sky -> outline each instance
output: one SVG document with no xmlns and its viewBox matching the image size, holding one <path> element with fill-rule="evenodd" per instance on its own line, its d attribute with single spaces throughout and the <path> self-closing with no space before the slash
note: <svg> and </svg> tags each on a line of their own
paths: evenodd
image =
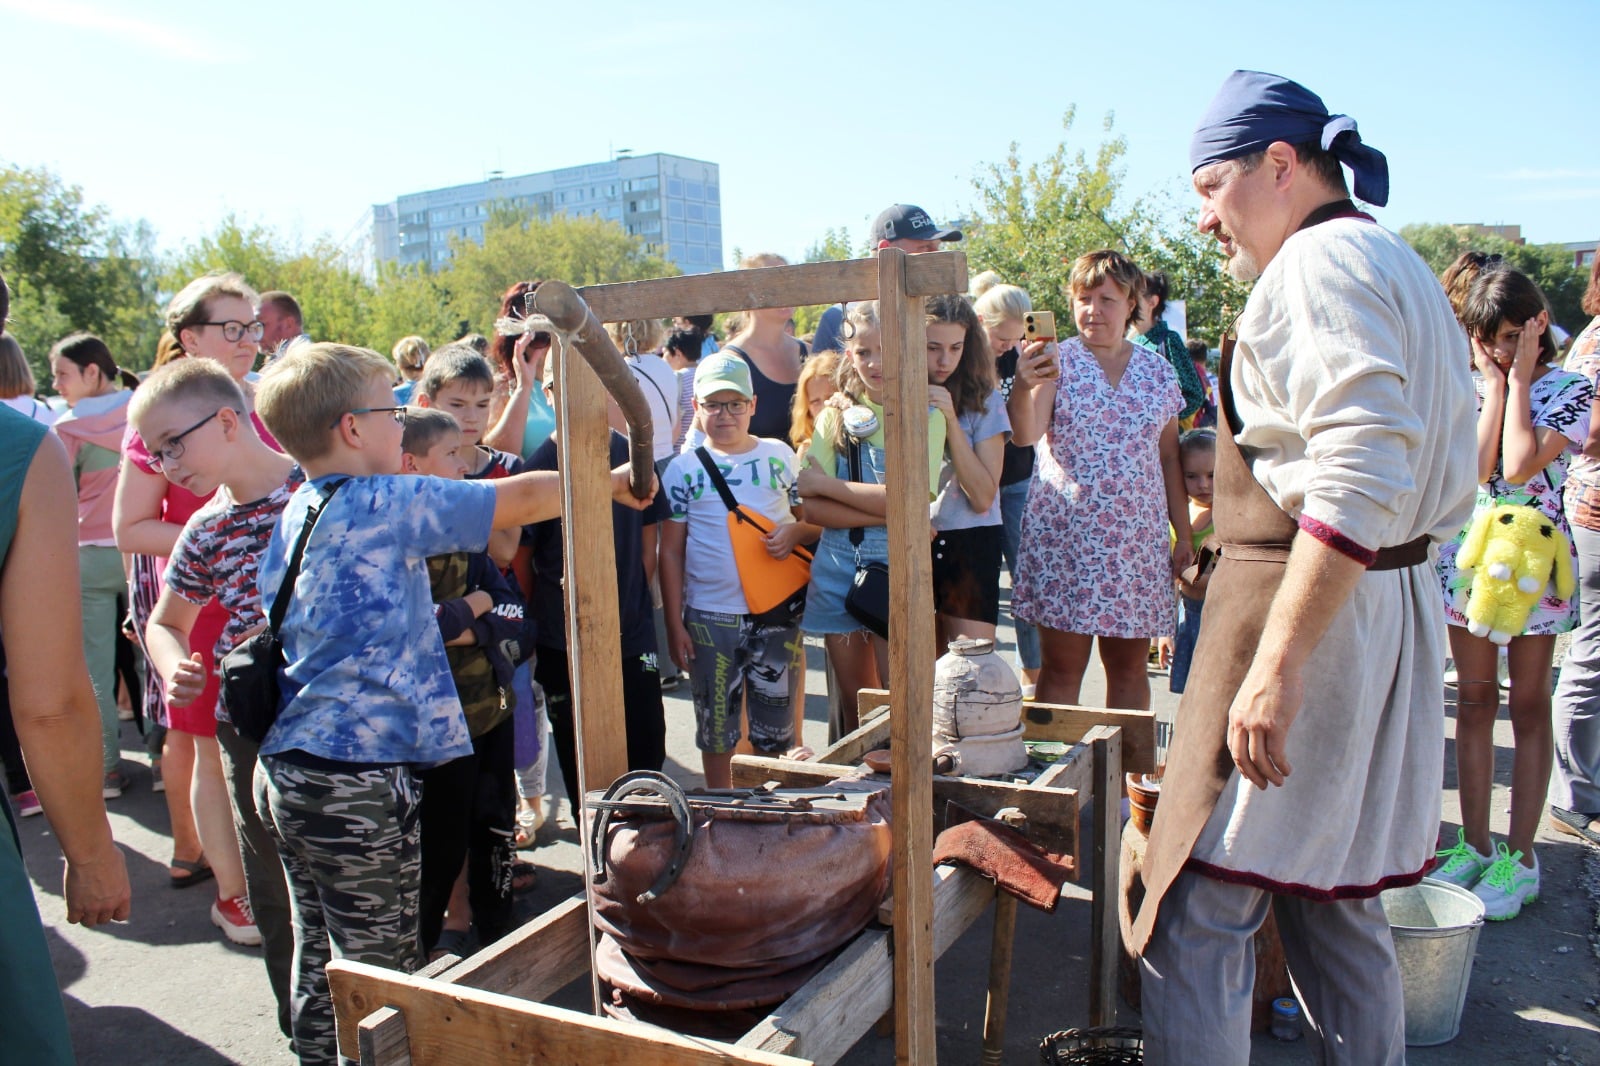
<svg viewBox="0 0 1600 1066">
<path fill-rule="evenodd" d="M 768 250 L 797 258 L 830 227 L 844 227 L 858 246 L 873 215 L 892 202 L 918 203 L 940 220 L 965 216 L 976 202 L 972 181 L 1016 143 L 1023 161 L 1042 159 L 1063 139 L 1062 115 L 1077 107 L 1069 144 L 1094 152 L 1108 113 L 1128 143 L 1124 188 L 1131 194 L 1169 194 L 1189 204 L 1187 144 L 1194 123 L 1225 75 L 1238 67 L 1284 73 L 1318 92 L 1332 111 L 1355 117 L 1365 141 L 1389 155 L 1393 194 L 1379 221 L 1517 223 L 1532 242 L 1600 241 L 1600 145 L 1586 76 L 1600 24 L 1596 0 L 1385 0 L 1313 5 L 1274 2 L 991 3 L 678 0 L 668 3 L 567 0 L 555 2 L 284 0 L 265 6 L 209 0 L 0 0 L 0 43 L 7 115 L 0 127 L 0 163 L 47 168 L 123 221 L 146 219 L 169 251 L 212 231 L 226 214 L 273 228 L 290 244 L 352 237 L 368 207 L 409 192 L 608 159 L 616 149 L 671 152 L 721 165 L 725 252 Z"/>
</svg>

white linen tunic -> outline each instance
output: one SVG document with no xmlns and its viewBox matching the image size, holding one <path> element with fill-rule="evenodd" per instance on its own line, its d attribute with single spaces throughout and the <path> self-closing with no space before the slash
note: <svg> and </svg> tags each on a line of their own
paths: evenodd
<svg viewBox="0 0 1600 1066">
<path fill-rule="evenodd" d="M 1466 339 L 1434 275 L 1402 239 L 1369 221 L 1343 217 L 1292 235 L 1260 276 L 1239 322 L 1231 379 L 1242 430 L 1237 439 L 1258 483 L 1303 529 L 1354 558 L 1427 536 L 1435 545 L 1454 536 L 1470 515 L 1476 478 L 1475 418 Z M 1286 740 L 1292 772 L 1283 786 L 1257 790 L 1234 771 L 1192 853 L 1192 861 L 1215 876 L 1316 898 L 1371 895 L 1389 879 L 1415 875 L 1432 859 L 1440 817 L 1445 626 L 1432 566 L 1366 573 L 1304 667 L 1304 701 Z"/>
</svg>

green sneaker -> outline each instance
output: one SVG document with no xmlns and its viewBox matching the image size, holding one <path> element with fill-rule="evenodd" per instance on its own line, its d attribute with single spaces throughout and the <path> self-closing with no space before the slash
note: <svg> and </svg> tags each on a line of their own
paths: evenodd
<svg viewBox="0 0 1600 1066">
<path fill-rule="evenodd" d="M 1522 852 L 1509 852 L 1506 844 L 1500 842 L 1497 846 L 1498 856 L 1477 884 L 1473 886 L 1473 891 L 1485 905 L 1486 917 L 1491 920 L 1507 920 L 1516 917 L 1525 903 L 1536 901 L 1539 895 L 1540 874 L 1537 856 L 1532 869 L 1521 864 Z"/>
<path fill-rule="evenodd" d="M 1464 828 L 1458 830 L 1458 840 L 1454 846 L 1436 852 L 1436 867 L 1426 876 L 1471 890 L 1493 863 L 1493 856 L 1480 853 L 1466 842 Z"/>
</svg>

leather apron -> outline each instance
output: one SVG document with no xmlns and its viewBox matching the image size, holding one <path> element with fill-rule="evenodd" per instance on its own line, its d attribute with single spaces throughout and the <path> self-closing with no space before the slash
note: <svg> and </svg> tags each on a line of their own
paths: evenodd
<svg viewBox="0 0 1600 1066">
<path fill-rule="evenodd" d="M 1235 440 L 1244 427 L 1235 407 L 1231 376 L 1233 339 L 1224 337 L 1220 370 L 1213 519 L 1220 555 L 1208 585 L 1203 618 L 1168 757 L 1158 817 L 1154 820 L 1143 869 L 1146 894 L 1133 926 L 1130 949 L 1142 952 L 1152 933 L 1161 900 L 1189 858 L 1235 768 L 1227 744 L 1228 711 L 1254 659 L 1273 600 L 1282 581 L 1298 523 L 1281 509 L 1253 476 L 1248 455 Z M 1401 547 L 1382 550 L 1372 569 L 1394 569 L 1427 561 L 1427 539 L 1421 538 Z M 1299 229 L 1340 217 L 1365 217 L 1347 200 L 1314 211 Z"/>
</svg>

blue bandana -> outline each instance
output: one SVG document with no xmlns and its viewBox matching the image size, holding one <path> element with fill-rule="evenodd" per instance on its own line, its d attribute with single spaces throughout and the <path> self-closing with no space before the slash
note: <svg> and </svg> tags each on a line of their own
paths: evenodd
<svg viewBox="0 0 1600 1066">
<path fill-rule="evenodd" d="M 1315 142 L 1352 170 L 1356 198 L 1381 207 L 1387 203 L 1389 187 L 1387 160 L 1382 153 L 1362 143 L 1354 120 L 1347 116 L 1330 114 L 1320 98 L 1302 85 L 1276 75 L 1252 71 L 1236 71 L 1227 78 L 1209 106 L 1193 134 L 1190 149 L 1191 173 L 1211 164 L 1250 155 L 1279 140 L 1292 145 Z"/>
</svg>

